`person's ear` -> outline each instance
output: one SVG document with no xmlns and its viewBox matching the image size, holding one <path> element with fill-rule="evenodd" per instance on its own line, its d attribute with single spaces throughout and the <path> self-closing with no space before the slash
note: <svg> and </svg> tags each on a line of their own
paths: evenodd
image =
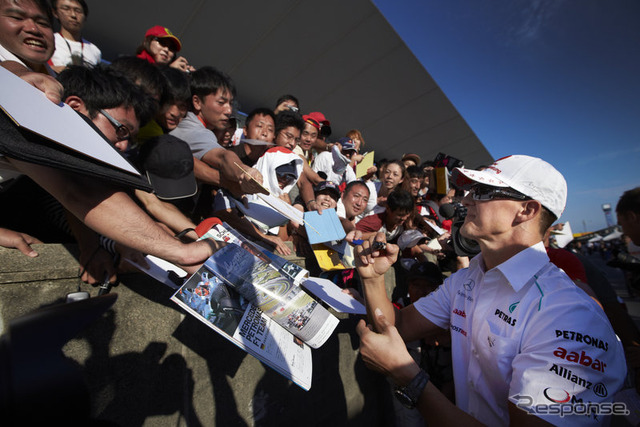
<svg viewBox="0 0 640 427">
<path fill-rule="evenodd" d="M 192 103 L 195 115 L 196 114 L 197 115 L 200 113 L 203 101 L 202 103 L 202 101 L 198 95 L 193 95 L 192 98 Z"/>
<path fill-rule="evenodd" d="M 528 200 L 522 202 L 521 208 L 517 215 L 516 221 L 521 222 L 528 221 L 538 216 L 542 210 L 542 206 L 540 202 L 536 200 Z"/>
<path fill-rule="evenodd" d="M 75 95 L 70 95 L 72 96 L 67 97 L 64 102 L 77 112 L 82 114 L 88 116 L 88 111 L 84 102 L 81 98 Z"/>
</svg>

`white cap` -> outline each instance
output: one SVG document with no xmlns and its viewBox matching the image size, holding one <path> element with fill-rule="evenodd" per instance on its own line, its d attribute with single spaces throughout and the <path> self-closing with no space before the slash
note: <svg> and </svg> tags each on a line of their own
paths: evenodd
<svg viewBox="0 0 640 427">
<path fill-rule="evenodd" d="M 541 159 L 524 155 L 511 155 L 500 159 L 482 171 L 460 168 L 455 168 L 452 174 L 452 181 L 458 188 L 468 189 L 476 182 L 489 186 L 500 187 L 509 187 L 539 202 L 548 209 L 559 219 L 566 205 L 567 191 L 567 185 L 565 179 L 553 166 Z"/>
<path fill-rule="evenodd" d="M 407 230 L 402 233 L 398 239 L 397 243 L 401 251 L 414 246 L 424 239 L 429 240 L 421 231 L 414 229 L 410 229 L 412 230 Z"/>
</svg>

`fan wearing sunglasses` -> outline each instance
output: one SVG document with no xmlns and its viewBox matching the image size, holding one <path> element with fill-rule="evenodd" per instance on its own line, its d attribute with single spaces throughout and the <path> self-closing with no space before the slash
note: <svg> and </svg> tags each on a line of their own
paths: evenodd
<svg viewBox="0 0 640 427">
<path fill-rule="evenodd" d="M 461 230 L 463 236 L 478 242 L 481 252 L 471 260 L 468 267 L 453 274 L 434 292 L 399 310 L 394 309 L 386 294 L 383 274 L 397 258 L 398 246 L 391 244 L 377 250 L 373 243 L 385 242 L 382 233 L 356 247 L 356 265 L 363 282 L 369 325 L 362 319 L 356 328 L 361 338 L 360 352 L 366 365 L 389 376 L 397 384 L 393 394 L 407 407 L 416 408 L 429 425 L 445 425 L 563 425 L 606 422 L 602 413 L 588 419 L 574 407 L 586 401 L 606 405 L 623 385 L 626 369 L 623 349 L 601 307 L 549 260 L 542 240 L 547 229 L 562 213 L 566 205 L 567 185 L 562 175 L 547 162 L 530 156 L 512 155 L 501 159 L 481 171 L 459 168 L 453 169 L 451 182 L 468 192 L 462 202 L 468 212 Z M 443 331 L 450 332 L 455 386 L 455 406 L 430 382 L 428 374 L 415 363 L 403 344 L 421 338 L 428 339 Z M 566 407 L 562 418 L 544 410 L 554 405 Z"/>
</svg>

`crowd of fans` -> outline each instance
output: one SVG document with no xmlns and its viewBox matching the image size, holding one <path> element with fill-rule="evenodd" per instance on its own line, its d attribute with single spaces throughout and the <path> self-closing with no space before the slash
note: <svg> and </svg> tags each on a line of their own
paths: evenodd
<svg viewBox="0 0 640 427">
<path fill-rule="evenodd" d="M 366 240 L 384 233 L 386 242 L 397 244 L 401 252 L 395 265 L 397 286 L 392 299 L 397 308 L 405 307 L 437 288 L 447 276 L 467 266 L 475 253 L 465 253 L 454 244 L 456 221 L 464 220 L 463 188 L 438 186 L 436 168 L 451 172 L 451 168 L 411 152 L 398 159 L 379 159 L 359 177 L 355 169 L 365 156 L 365 136 L 355 128 L 343 136 L 333 134 L 329 119 L 289 93 L 249 112 L 242 126 L 233 105 L 237 90 L 231 77 L 212 66 L 194 67 L 181 55 L 182 43 L 167 27 L 155 26 L 147 30 L 137 50 L 107 63 L 96 45 L 82 38 L 82 29 L 89 12 L 84 0 L 33 1 L 0 0 L 0 58 L 2 66 L 40 88 L 54 101 L 61 100 L 75 110 L 146 176 L 154 192 L 128 189 L 0 156 L 1 200 L 5 208 L 0 225 L 0 245 L 17 248 L 29 256 L 38 256 L 30 245 L 42 241 L 76 241 L 80 247 L 81 278 L 89 283 L 115 282 L 118 272 L 128 269 L 122 258 L 141 262 L 143 254 L 154 254 L 193 270 L 217 248 L 217 243 L 198 241 L 197 224 L 210 217 L 218 217 L 248 237 L 282 255 L 298 254 L 306 257 L 312 275 L 324 275 L 356 296 L 362 293 L 356 269 L 326 273 L 315 260 L 303 225 L 288 221 L 276 225 L 252 214 L 252 206 L 261 203 L 258 193 L 269 193 L 303 212 L 335 209 L 345 231 Z M 625 346 L 633 355 L 640 342 L 638 331 L 618 303 L 607 281 L 593 274 L 584 255 L 555 247 L 547 232 L 546 246 L 549 257 L 604 309 Z M 450 400 L 454 401 L 450 333 L 434 339 L 416 341 L 406 344 L 417 362 L 430 372 L 433 382 Z M 636 228 L 640 209 L 623 207 L 627 215 L 626 229 Z"/>
</svg>

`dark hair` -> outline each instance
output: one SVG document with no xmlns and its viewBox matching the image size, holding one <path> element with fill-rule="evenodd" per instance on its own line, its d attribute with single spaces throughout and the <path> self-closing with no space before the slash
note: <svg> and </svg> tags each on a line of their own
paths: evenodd
<svg viewBox="0 0 640 427">
<path fill-rule="evenodd" d="M 370 191 L 368 187 L 364 181 L 360 180 L 355 180 L 350 182 L 346 185 L 346 186 L 343 192 L 343 196 L 347 194 L 351 191 L 353 187 L 358 186 L 362 186 L 366 189 L 370 196 Z"/>
<path fill-rule="evenodd" d="M 385 162 L 379 169 L 379 177 L 381 178 L 383 177 L 383 173 L 389 165 L 395 164 L 396 165 L 401 168 L 402 181 L 405 181 L 407 177 L 407 169 L 403 162 L 400 160 L 396 159 L 392 159 Z"/>
<path fill-rule="evenodd" d="M 420 164 L 419 168 L 423 169 L 427 167 L 435 167 L 435 162 L 432 160 L 427 160 Z"/>
<path fill-rule="evenodd" d="M 417 166 L 410 166 L 406 168 L 406 173 L 409 178 L 423 178 L 424 174 L 423 169 Z"/>
<path fill-rule="evenodd" d="M 92 68 L 81 66 L 69 66 L 57 76 L 64 89 L 63 100 L 71 96 L 77 96 L 83 101 L 87 109 L 90 119 L 94 119 L 100 109 L 107 109 L 121 107 L 132 107 L 141 127 L 155 114 L 155 108 L 156 104 L 152 98 L 123 75 L 113 69 L 99 65 Z"/>
<path fill-rule="evenodd" d="M 414 199 L 408 191 L 401 189 L 396 189 L 389 194 L 387 198 L 387 205 L 390 211 L 403 211 L 412 212 L 415 206 L 414 203 Z"/>
<path fill-rule="evenodd" d="M 618 201 L 616 208 L 616 213 L 631 212 L 640 213 L 640 186 L 632 189 L 625 191 Z"/>
<path fill-rule="evenodd" d="M 89 13 L 89 11 L 87 3 L 83 0 L 73 0 L 71 1 L 75 1 L 80 4 L 83 10 L 85 17 L 87 17 Z M 51 6 L 54 10 L 55 9 L 57 8 L 57 4 L 59 0 L 51 0 Z"/>
<path fill-rule="evenodd" d="M 282 111 L 275 116 L 275 134 L 278 135 L 280 131 L 289 127 L 294 127 L 302 132 L 304 128 L 304 121 L 299 113 L 292 111 Z"/>
<path fill-rule="evenodd" d="M 422 262 L 418 262 L 411 267 L 409 271 L 408 278 L 409 282 L 416 279 L 421 279 L 427 281 L 431 285 L 435 287 L 440 286 L 443 282 L 443 277 L 442 272 L 440 268 L 437 264 L 427 261 Z"/>
<path fill-rule="evenodd" d="M 175 104 L 181 102 L 185 102 L 189 104 L 191 97 L 189 74 L 186 73 L 176 68 L 168 66 L 161 66 L 159 69 L 164 77 L 166 84 L 166 95 L 163 104 Z"/>
<path fill-rule="evenodd" d="M 123 75 L 136 85 L 140 87 L 149 95 L 161 104 L 163 103 L 166 97 L 167 87 L 166 79 L 158 67 L 141 58 L 133 56 L 122 56 L 115 59 L 109 66 Z"/>
<path fill-rule="evenodd" d="M 208 95 L 217 93 L 220 89 L 229 91 L 235 99 L 236 93 L 235 86 L 230 76 L 210 66 L 206 66 L 197 69 L 197 70 L 191 73 L 191 96 L 195 95 L 202 99 Z"/>
<path fill-rule="evenodd" d="M 285 94 L 278 98 L 278 99 L 275 106 L 276 108 L 282 103 L 289 100 L 293 101 L 298 107 L 299 109 L 300 107 L 300 105 L 298 99 L 294 96 L 289 94 Z"/>
<path fill-rule="evenodd" d="M 48 19 L 50 24 L 52 24 L 54 19 L 51 6 L 47 0 L 34 0 L 34 2 L 42 12 L 46 15 Z"/>
<path fill-rule="evenodd" d="M 558 218 L 546 207 L 542 206 L 540 217 L 540 228 L 543 236 L 549 228 Z"/>
<path fill-rule="evenodd" d="M 263 107 L 259 107 L 251 111 L 247 117 L 245 121 L 245 125 L 248 126 L 255 117 L 259 115 L 262 116 L 270 116 L 273 120 L 275 125 L 275 116 L 272 110 Z"/>
</svg>

